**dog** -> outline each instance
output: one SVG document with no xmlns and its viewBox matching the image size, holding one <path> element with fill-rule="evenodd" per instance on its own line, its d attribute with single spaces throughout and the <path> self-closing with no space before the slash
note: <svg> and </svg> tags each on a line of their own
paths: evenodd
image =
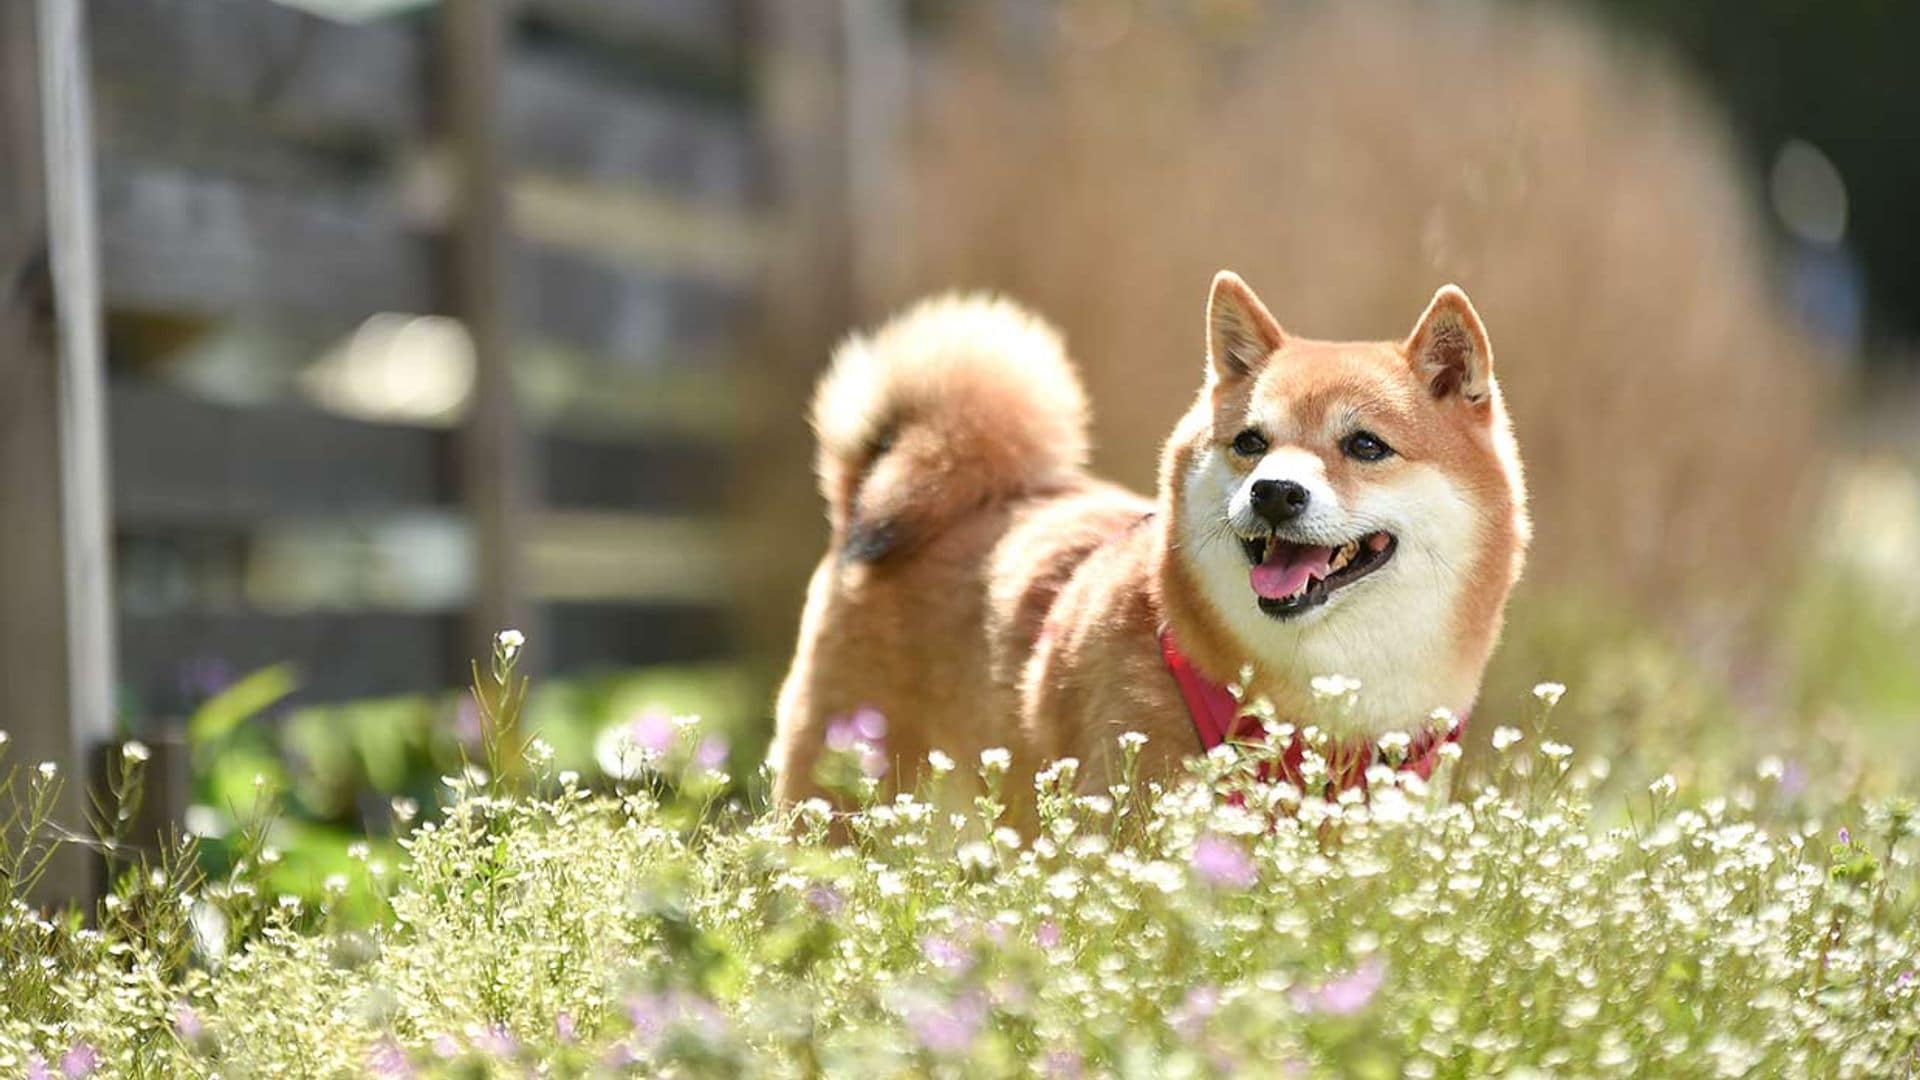
<svg viewBox="0 0 1920 1080">
<path fill-rule="evenodd" d="M 1206 307 L 1206 361 L 1199 395 L 1166 440 L 1153 501 L 1088 475 L 1087 401 L 1057 332 L 1004 298 L 952 296 L 927 300 L 838 349 L 812 403 L 818 474 L 833 537 L 809 584 L 794 661 L 780 692 L 771 755 L 778 804 L 831 796 L 819 768 L 851 716 L 864 717 L 890 787 L 912 790 L 935 750 L 971 767 L 983 750 L 1005 748 L 1015 801 L 1046 762 L 1073 757 L 1081 790 L 1102 791 L 1120 777 L 1123 733 L 1146 735 L 1135 765 L 1143 779 L 1164 779 L 1233 731 L 1236 709 L 1222 687 L 1271 703 L 1275 717 L 1349 742 L 1420 731 L 1438 708 L 1464 718 L 1473 703 L 1531 535 L 1522 468 L 1482 319 L 1459 287 L 1440 288 L 1403 341 L 1329 342 L 1291 336 L 1236 274 L 1217 274 Z M 1352 693 L 1315 693 L 1316 675 L 1357 680 Z"/>
</svg>

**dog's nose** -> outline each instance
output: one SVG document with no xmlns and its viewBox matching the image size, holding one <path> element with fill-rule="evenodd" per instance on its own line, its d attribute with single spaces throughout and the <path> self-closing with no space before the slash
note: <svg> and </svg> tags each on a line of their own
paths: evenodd
<svg viewBox="0 0 1920 1080">
<path fill-rule="evenodd" d="M 1310 492 L 1302 485 L 1294 481 L 1265 479 L 1255 481 L 1250 490 L 1250 500 L 1253 511 L 1269 523 L 1276 526 L 1296 518 L 1305 511 L 1310 500 Z"/>
</svg>

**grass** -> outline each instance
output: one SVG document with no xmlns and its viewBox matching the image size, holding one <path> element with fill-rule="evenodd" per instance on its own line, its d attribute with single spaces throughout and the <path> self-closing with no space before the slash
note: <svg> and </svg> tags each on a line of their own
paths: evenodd
<svg viewBox="0 0 1920 1080">
<path fill-rule="evenodd" d="M 785 817 L 742 805 L 697 722 L 679 721 L 610 792 L 555 769 L 551 747 L 515 736 L 514 706 L 524 692 L 507 649 L 478 680 L 492 759 L 447 777 L 443 805 L 412 824 L 393 863 L 370 847 L 312 903 L 272 892 L 267 805 L 246 824 L 226 877 L 200 878 L 188 844 L 150 865 L 126 854 L 106 814 L 103 845 L 120 858 L 115 889 L 86 927 L 74 916 L 47 919 L 21 902 L 38 846 L 8 847 L 0 950 L 0 1072 L 26 1076 L 1197 1075 L 1294 1070 L 1309 1075 L 1898 1075 L 1920 1073 L 1914 811 L 1907 801 L 1858 804 L 1789 778 L 1776 760 L 1720 790 L 1693 790 L 1665 775 L 1643 784 L 1549 736 L 1558 689 L 1543 686 L 1526 723 L 1499 731 L 1489 769 L 1448 797 L 1411 778 L 1376 775 L 1370 797 L 1318 798 L 1248 779 L 1258 755 L 1210 757 L 1176 785 L 1127 783 L 1102 796 L 1076 795 L 1070 763 L 1041 776 L 1041 830 L 1024 839 L 1000 824 L 1004 761 L 939 765 L 922 790 L 892 797 L 860 773 L 862 746 L 849 748 L 850 846 L 825 843 L 831 812 L 817 804 Z M 56 778 L 29 769 L 8 787 L 32 827 Z M 138 797 L 137 750 L 106 803 Z M 345 916 L 352 900 L 378 909 L 370 924 Z"/>
</svg>

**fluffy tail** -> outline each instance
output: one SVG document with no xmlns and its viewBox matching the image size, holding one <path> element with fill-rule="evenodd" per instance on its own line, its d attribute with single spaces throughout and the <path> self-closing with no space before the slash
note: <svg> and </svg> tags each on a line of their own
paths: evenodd
<svg viewBox="0 0 1920 1080">
<path fill-rule="evenodd" d="M 947 296 L 923 301 L 868 335 L 856 335 L 840 346 L 814 397 L 812 419 L 819 443 L 817 469 L 833 526 L 835 543 L 845 558 L 873 561 L 919 542 L 977 506 L 1056 485 L 1083 468 L 1088 450 L 1086 398 L 1054 328 L 1011 301 L 981 296 Z"/>
</svg>

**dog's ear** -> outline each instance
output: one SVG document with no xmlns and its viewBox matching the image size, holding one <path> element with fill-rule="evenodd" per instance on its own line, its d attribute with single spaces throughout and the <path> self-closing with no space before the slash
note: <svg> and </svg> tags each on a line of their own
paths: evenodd
<svg viewBox="0 0 1920 1080">
<path fill-rule="evenodd" d="M 1469 404 L 1481 405 L 1489 399 L 1493 358 L 1485 327 L 1464 291 L 1450 283 L 1438 289 L 1404 346 L 1405 352 L 1416 373 L 1422 376 L 1437 399 L 1457 395 Z"/>
<path fill-rule="evenodd" d="M 1224 381 L 1243 377 L 1258 369 L 1274 351 L 1280 348 L 1286 338 L 1282 329 L 1263 303 L 1237 274 L 1223 269 L 1213 279 L 1207 310 L 1209 359 L 1215 375 Z"/>
</svg>

